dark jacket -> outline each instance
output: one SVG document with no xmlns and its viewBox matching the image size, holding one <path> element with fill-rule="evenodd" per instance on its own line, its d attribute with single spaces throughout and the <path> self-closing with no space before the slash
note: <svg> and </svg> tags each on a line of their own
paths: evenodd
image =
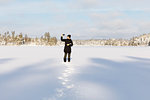
<svg viewBox="0 0 150 100">
<path fill-rule="evenodd" d="M 61 41 L 65 42 L 64 52 L 67 53 L 71 53 L 71 48 L 73 45 L 73 43 L 71 39 L 63 39 L 63 37 L 61 37 Z M 66 45 L 69 44 L 69 46 Z"/>
</svg>

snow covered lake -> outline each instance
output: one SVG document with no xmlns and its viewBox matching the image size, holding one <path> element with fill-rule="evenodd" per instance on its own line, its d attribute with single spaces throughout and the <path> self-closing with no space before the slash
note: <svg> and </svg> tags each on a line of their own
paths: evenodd
<svg viewBox="0 0 150 100">
<path fill-rule="evenodd" d="M 107 47 L 73 46 L 72 59 L 71 63 L 63 63 L 63 47 L 27 47 L 23 46 L 17 47 L 0 47 L 0 100 L 150 100 L 150 47 Z"/>
</svg>

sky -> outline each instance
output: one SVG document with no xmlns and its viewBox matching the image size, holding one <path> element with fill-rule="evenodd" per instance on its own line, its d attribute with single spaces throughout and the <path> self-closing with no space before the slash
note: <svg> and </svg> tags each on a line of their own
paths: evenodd
<svg viewBox="0 0 150 100">
<path fill-rule="evenodd" d="M 91 39 L 114 38 L 129 38 L 143 34 L 150 33 L 150 5 L 149 7 L 150 1 L 148 0 L 0 0 L 0 33 L 3 33 L 7 31 L 16 31 L 17 34 L 21 32 L 24 34 L 28 34 L 29 36 L 38 37 L 46 32 L 50 32 L 51 36 L 55 36 L 58 38 L 63 33 L 67 34 L 71 34 L 73 39 Z"/>
</svg>

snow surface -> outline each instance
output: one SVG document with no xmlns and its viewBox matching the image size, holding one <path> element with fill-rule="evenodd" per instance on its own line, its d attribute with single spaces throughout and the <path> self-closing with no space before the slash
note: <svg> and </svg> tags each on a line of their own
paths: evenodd
<svg viewBox="0 0 150 100">
<path fill-rule="evenodd" d="M 62 63 L 63 53 L 63 47 L 34 47 L 30 46 L 30 47 L 23 46 L 17 47 L 0 47 L 0 100 L 150 100 L 150 48 L 148 47 L 103 47 L 77 46 L 73 47 L 72 59 L 71 63 Z"/>
</svg>

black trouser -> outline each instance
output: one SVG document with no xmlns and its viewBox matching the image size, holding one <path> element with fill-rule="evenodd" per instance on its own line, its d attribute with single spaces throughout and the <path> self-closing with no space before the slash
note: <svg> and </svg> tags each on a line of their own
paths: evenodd
<svg viewBox="0 0 150 100">
<path fill-rule="evenodd" d="M 70 62 L 70 58 L 71 54 L 72 53 L 65 53 L 64 56 L 64 62 L 66 62 L 66 60 L 67 54 L 68 54 L 68 62 Z"/>
</svg>

